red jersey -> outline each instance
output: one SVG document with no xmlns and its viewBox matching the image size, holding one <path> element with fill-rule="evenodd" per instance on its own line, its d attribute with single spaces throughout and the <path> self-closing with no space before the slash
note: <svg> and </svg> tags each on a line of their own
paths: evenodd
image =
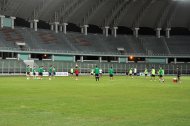
<svg viewBox="0 0 190 126">
<path fill-rule="evenodd" d="M 77 68 L 75 71 L 75 74 L 79 74 L 79 70 Z"/>
</svg>

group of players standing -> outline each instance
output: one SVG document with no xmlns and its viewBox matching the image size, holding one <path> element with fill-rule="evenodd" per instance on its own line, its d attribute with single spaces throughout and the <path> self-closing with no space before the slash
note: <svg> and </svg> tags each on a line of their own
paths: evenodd
<svg viewBox="0 0 190 126">
<path fill-rule="evenodd" d="M 27 79 L 33 79 L 31 78 L 36 79 L 42 80 L 43 76 L 43 72 L 45 72 L 45 68 L 42 66 L 38 67 L 40 68 L 34 67 L 36 66 L 31 67 L 28 65 L 27 64 L 26 71 Z M 49 80 L 51 80 L 54 75 L 54 78 L 56 74 L 56 70 L 55 67 L 51 65 L 48 70 L 49 76 Z"/>
<path fill-rule="evenodd" d="M 102 76 L 102 69 L 101 69 L 97 66 L 91 70 L 90 74 L 93 76 L 95 76 L 95 80 L 98 81 L 99 81 L 101 76 Z M 76 80 L 78 80 L 79 72 L 80 74 L 78 66 L 76 66 L 74 71 L 73 67 L 72 69 L 71 67 L 70 73 L 73 77 L 74 74 L 74 72 L 76 76 Z M 114 72 L 113 68 L 111 67 L 110 66 L 109 72 L 110 80 L 113 80 Z"/>
<path fill-rule="evenodd" d="M 39 67 L 40 68 L 32 67 L 32 68 L 28 65 L 26 68 L 27 79 L 30 79 L 32 76 L 33 73 L 33 79 L 39 79 L 41 80 L 43 76 L 43 72 L 45 72 L 45 70 L 43 66 Z M 156 76 L 157 74 L 159 78 L 159 81 L 163 83 L 164 81 L 165 83 L 164 76 L 164 70 L 161 66 L 159 69 L 156 74 L 156 70 L 153 66 L 149 72 L 147 68 L 145 68 L 144 73 L 145 79 L 150 73 L 151 79 L 151 81 L 156 81 Z M 91 75 L 94 76 L 96 81 L 99 81 L 101 76 L 102 76 L 102 69 L 101 69 L 97 66 L 91 70 Z M 80 73 L 78 65 L 76 65 L 75 69 L 71 68 L 70 71 L 71 77 L 73 77 L 74 73 L 76 76 L 76 80 L 78 80 L 79 73 Z M 51 80 L 54 75 L 54 78 L 56 74 L 56 70 L 55 67 L 51 65 L 48 70 L 49 76 L 49 80 Z M 131 76 L 129 77 L 133 78 L 133 76 L 137 76 L 137 68 L 130 68 L 129 71 L 126 72 L 126 75 Z M 176 81 L 180 83 L 181 83 L 181 78 L 180 80 L 181 74 L 181 72 L 179 68 L 177 68 L 176 71 L 177 76 Z M 113 80 L 114 72 L 113 68 L 111 66 L 108 71 L 110 79 L 111 80 Z"/>
<path fill-rule="evenodd" d="M 145 78 L 147 78 L 147 77 L 149 73 L 151 77 L 151 81 L 156 81 L 156 76 L 157 74 L 159 78 L 160 83 L 161 82 L 164 83 L 165 82 L 164 75 L 165 71 L 161 66 L 158 70 L 156 75 L 156 71 L 156 70 L 153 66 L 149 72 L 147 68 L 145 68 L 144 73 Z M 132 69 L 134 68 L 130 68 L 128 72 L 125 73 L 130 76 L 132 79 L 133 77 L 134 76 L 132 75 L 137 76 L 137 69 L 136 68 Z M 175 72 L 177 76 L 176 81 L 176 82 L 181 83 L 181 78 L 180 78 L 181 76 L 181 72 L 179 68 L 180 67 L 177 67 L 176 72 Z"/>
<path fill-rule="evenodd" d="M 145 78 L 147 78 L 148 74 L 150 74 L 151 78 L 151 82 L 152 80 L 156 81 L 156 77 L 155 79 L 156 75 L 156 70 L 153 66 L 150 71 L 150 73 L 147 68 L 145 68 L 144 73 Z M 157 76 L 158 74 L 159 80 L 160 82 L 164 82 L 164 68 L 163 70 L 161 66 L 157 72 Z M 136 75 L 137 77 L 137 68 L 132 69 L 134 68 L 130 68 L 128 74 L 126 71 L 126 74 L 130 76 L 132 79 L 134 74 L 135 77 Z"/>
</svg>

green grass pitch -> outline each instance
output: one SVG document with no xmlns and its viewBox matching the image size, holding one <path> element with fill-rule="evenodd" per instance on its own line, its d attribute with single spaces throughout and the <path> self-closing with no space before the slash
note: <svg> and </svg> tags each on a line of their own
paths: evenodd
<svg viewBox="0 0 190 126">
<path fill-rule="evenodd" d="M 172 84 L 172 77 L 165 77 L 166 81 L 164 85 L 157 81 L 155 82 L 150 81 L 150 78 L 146 79 L 142 77 L 131 79 L 124 76 L 119 76 L 114 78 L 114 81 L 110 81 L 106 76 L 100 79 L 100 82 L 95 82 L 95 78 L 88 76 L 83 76 L 77 81 L 69 77 L 62 77 L 56 78 L 50 81 L 46 78 L 43 80 L 26 80 L 26 77 L 0 77 L 0 126 L 190 126 L 190 77 L 182 77 L 182 84 Z"/>
</svg>

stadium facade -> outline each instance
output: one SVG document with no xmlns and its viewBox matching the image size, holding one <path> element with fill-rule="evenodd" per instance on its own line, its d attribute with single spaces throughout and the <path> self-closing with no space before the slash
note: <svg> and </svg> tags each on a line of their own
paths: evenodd
<svg viewBox="0 0 190 126">
<path fill-rule="evenodd" d="M 111 65 L 115 68 L 117 73 L 125 73 L 129 67 L 137 67 L 139 71 L 143 71 L 145 67 L 149 68 L 153 66 L 157 68 L 161 66 L 165 69 L 167 74 L 174 74 L 176 67 L 181 67 L 180 68 L 184 74 L 188 74 L 190 69 L 190 49 L 190 33 L 189 29 L 190 23 L 190 16 L 188 13 L 190 10 L 190 1 L 158 0 L 74 0 L 0 0 L 0 7 L 0 73 L 4 74 L 5 73 L 24 73 L 25 69 L 25 65 L 46 66 L 53 64 L 58 68 L 58 71 L 67 71 L 76 64 L 80 64 L 81 72 L 88 73 L 91 68 L 98 64 L 106 73 Z"/>
</svg>

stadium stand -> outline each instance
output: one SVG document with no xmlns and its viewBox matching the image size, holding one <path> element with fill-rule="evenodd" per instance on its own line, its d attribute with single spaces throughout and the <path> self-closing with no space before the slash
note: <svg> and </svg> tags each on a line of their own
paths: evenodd
<svg viewBox="0 0 190 126">
<path fill-rule="evenodd" d="M 18 48 L 18 46 L 14 43 L 18 41 L 26 42 L 28 48 L 33 49 L 56 50 L 71 51 L 76 51 L 80 52 L 84 51 L 89 52 L 100 52 L 104 53 L 105 52 L 110 53 L 115 52 L 113 53 L 118 53 L 117 48 L 124 48 L 126 52 L 126 53 L 133 54 L 148 54 L 148 52 L 150 52 L 154 55 L 167 55 L 171 53 L 172 54 L 190 54 L 190 50 L 188 49 L 189 45 L 189 42 L 190 38 L 187 36 L 174 36 L 169 39 L 161 38 L 157 38 L 153 36 L 141 36 L 138 38 L 133 37 L 135 36 L 119 35 L 116 38 L 112 36 L 106 37 L 102 35 L 98 34 L 89 34 L 88 36 L 82 35 L 78 33 L 71 32 L 66 35 L 59 33 L 57 34 L 52 31 L 46 30 L 41 30 L 41 28 L 38 32 L 34 32 L 33 30 L 26 28 L 15 28 L 14 32 L 17 36 L 17 37 L 9 39 L 8 38 L 7 33 L 8 35 L 12 34 L 12 30 L 4 30 L 0 32 L 1 43 L 2 47 L 7 47 Z"/>
<path fill-rule="evenodd" d="M 15 39 L 14 33 L 17 33 L 13 31 L 15 30 L 9 29 L 3 29 L 1 30 L 0 31 L 0 37 L 2 45 L 2 47 L 8 47 L 17 48 L 16 43 L 17 40 L 22 41 L 23 41 L 23 38 L 19 35 L 18 37 L 17 35 Z"/>
<path fill-rule="evenodd" d="M 155 38 L 154 36 L 147 36 L 149 37 L 145 36 L 143 36 L 139 39 L 141 39 L 143 47 L 144 47 L 146 51 L 150 51 L 154 54 L 158 54 L 156 55 L 162 54 L 167 55 L 168 53 L 165 45 L 164 44 L 163 40 L 159 38 Z"/>
<path fill-rule="evenodd" d="M 190 37 L 188 36 L 172 36 L 171 38 L 166 40 L 168 46 L 172 54 L 182 54 L 180 55 L 190 54 L 190 49 L 189 51 L 190 43 Z"/>
<path fill-rule="evenodd" d="M 86 65 L 91 64 L 96 64 L 105 66 L 105 71 L 111 65 L 127 69 L 131 63 L 125 64 L 123 62 L 131 56 L 139 56 L 144 58 L 143 63 L 138 63 L 140 68 L 144 69 L 145 63 L 147 57 L 160 58 L 165 61 L 166 67 L 176 68 L 167 64 L 170 57 L 172 57 L 172 63 L 177 61 L 177 58 L 189 58 L 190 52 L 189 22 L 190 16 L 185 12 L 190 12 L 190 2 L 187 1 L 186 4 L 177 0 L 173 1 L 169 0 L 125 0 L 115 0 L 111 2 L 108 0 L 74 0 L 70 1 L 66 0 L 46 0 L 48 1 L 40 0 L 36 1 L 30 0 L 27 1 L 23 0 L 4 0 L 0 5 L 0 17 L 1 21 L 0 32 L 0 50 L 2 59 L 7 59 L 2 53 L 11 53 L 16 51 L 19 57 L 19 53 L 27 53 L 25 58 L 30 60 L 32 54 L 37 54 L 42 55 L 47 53 L 50 55 L 48 60 L 53 60 L 53 55 L 61 55 L 65 56 L 65 54 L 80 58 L 84 55 L 94 56 L 99 58 L 103 56 L 109 56 L 118 59 L 114 63 L 107 61 L 109 63 L 101 63 L 97 59 L 93 62 L 84 61 L 80 60 L 79 64 L 83 66 L 86 70 Z M 75 62 L 59 61 L 35 61 L 39 66 L 42 65 L 48 66 L 51 64 L 58 66 L 58 70 L 68 71 L 70 65 L 74 66 Z M 175 32 L 174 28 L 181 28 L 187 31 L 185 35 L 178 36 L 180 31 Z M 7 61 L 1 60 L 1 63 L 7 62 L 3 69 L 7 72 L 11 72 L 5 69 L 7 64 L 11 64 L 13 60 L 12 61 L 8 60 Z M 119 34 L 121 26 L 124 28 L 124 34 Z M 22 61 L 15 62 L 14 63 L 15 65 L 22 64 Z M 118 63 L 121 57 L 124 57 L 122 63 Z M 79 60 L 73 57 L 73 61 L 77 61 Z M 185 59 L 182 63 L 188 63 Z M 42 24 L 46 26 L 43 30 Z M 43 60 L 43 58 L 38 57 L 39 60 Z M 156 64 L 154 65 L 158 66 L 161 64 Z M 188 68 L 188 64 L 184 66 Z M 66 69 L 62 66 L 67 66 Z M 149 34 L 143 34 L 147 32 Z"/>
</svg>

